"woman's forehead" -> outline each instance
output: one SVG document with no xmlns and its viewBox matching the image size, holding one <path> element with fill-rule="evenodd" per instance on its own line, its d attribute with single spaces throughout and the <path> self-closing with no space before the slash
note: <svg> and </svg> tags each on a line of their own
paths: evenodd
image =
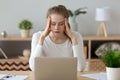
<svg viewBox="0 0 120 80">
<path fill-rule="evenodd" d="M 52 21 L 55 22 L 53 21 L 57 22 L 61 22 L 65 20 L 64 16 L 63 16 L 59 14 L 51 14 L 50 17 L 51 17 L 51 21 Z"/>
</svg>

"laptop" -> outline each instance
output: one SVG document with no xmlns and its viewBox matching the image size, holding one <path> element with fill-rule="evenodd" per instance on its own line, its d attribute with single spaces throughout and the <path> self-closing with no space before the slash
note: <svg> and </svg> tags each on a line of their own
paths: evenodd
<svg viewBox="0 0 120 80">
<path fill-rule="evenodd" d="M 35 60 L 35 65 L 34 76 L 35 80 L 77 80 L 77 58 L 73 57 L 70 58 L 66 57 L 56 57 L 58 58 L 52 57 L 54 58 L 49 57 L 39 58 L 41 57 L 36 57 Z"/>
</svg>

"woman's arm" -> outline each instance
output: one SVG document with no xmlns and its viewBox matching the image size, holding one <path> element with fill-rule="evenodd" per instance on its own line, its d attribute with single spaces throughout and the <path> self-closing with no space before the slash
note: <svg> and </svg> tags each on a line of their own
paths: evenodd
<svg viewBox="0 0 120 80">
<path fill-rule="evenodd" d="M 77 45 L 73 45 L 73 49 L 74 57 L 77 57 L 78 61 L 78 71 L 84 71 L 86 64 L 86 62 L 83 50 L 83 40 L 80 34 L 81 33 L 76 32 L 73 34 L 75 34 L 77 41 L 78 44 Z"/>
<path fill-rule="evenodd" d="M 65 18 L 65 25 L 66 31 L 65 32 L 70 39 L 72 43 L 73 47 L 73 51 L 74 57 L 77 57 L 78 61 L 78 71 L 83 71 L 85 67 L 86 63 L 83 50 L 83 40 L 80 34 L 81 33 L 76 32 L 72 32 L 69 27 L 68 22 L 67 18 L 66 20 Z"/>
<path fill-rule="evenodd" d="M 36 32 L 38 33 L 34 33 L 32 37 L 31 46 L 31 55 L 29 61 L 29 65 L 32 71 L 34 70 L 34 61 L 35 57 L 42 57 L 43 55 L 42 49 L 42 45 L 38 44 L 39 40 L 39 38 L 42 32 Z"/>
<path fill-rule="evenodd" d="M 38 32 L 33 34 L 31 45 L 31 54 L 30 58 L 29 63 L 31 69 L 34 70 L 34 61 L 35 57 L 43 57 L 42 47 L 45 39 L 47 35 L 48 36 L 50 32 L 50 17 L 48 17 L 47 20 L 47 24 L 45 30 L 42 32 Z"/>
</svg>

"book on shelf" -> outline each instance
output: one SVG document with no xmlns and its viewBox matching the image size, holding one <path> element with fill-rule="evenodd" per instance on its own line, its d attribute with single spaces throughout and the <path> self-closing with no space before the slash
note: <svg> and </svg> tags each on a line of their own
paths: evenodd
<svg viewBox="0 0 120 80">
<path fill-rule="evenodd" d="M 87 57 L 87 46 L 84 46 L 84 53 L 86 59 Z"/>
</svg>

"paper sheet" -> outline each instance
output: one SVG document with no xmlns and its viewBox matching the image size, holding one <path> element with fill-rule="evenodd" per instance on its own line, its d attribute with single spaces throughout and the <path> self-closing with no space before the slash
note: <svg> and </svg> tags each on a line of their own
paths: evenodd
<svg viewBox="0 0 120 80">
<path fill-rule="evenodd" d="M 0 79 L 1 79 L 9 74 L 0 74 Z"/>
<path fill-rule="evenodd" d="M 9 80 L 24 80 L 29 76 L 25 75 L 18 75 L 6 74 L 0 74 L 0 79 Z"/>
<path fill-rule="evenodd" d="M 107 76 L 105 72 L 100 72 L 100 73 L 88 74 L 84 74 L 80 76 L 82 76 L 92 78 L 96 80 L 107 80 Z"/>
</svg>

